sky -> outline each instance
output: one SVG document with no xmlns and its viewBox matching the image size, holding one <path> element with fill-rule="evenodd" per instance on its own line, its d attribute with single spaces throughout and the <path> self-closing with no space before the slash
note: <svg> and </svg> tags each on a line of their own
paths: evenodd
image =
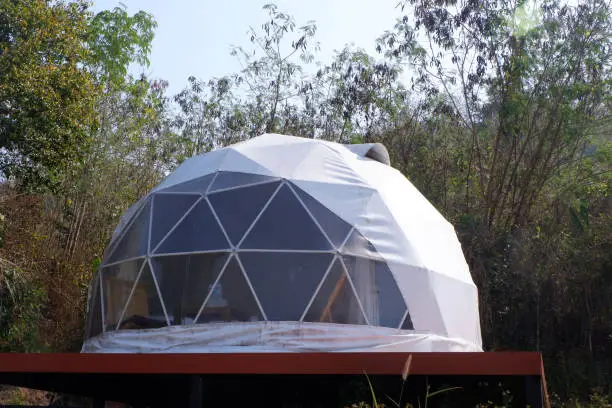
<svg viewBox="0 0 612 408">
<path fill-rule="evenodd" d="M 257 30 L 265 20 L 267 12 L 261 8 L 271 0 L 122 0 L 130 14 L 143 10 L 153 15 L 158 24 L 150 57 L 150 66 L 143 71 L 151 77 L 169 80 L 169 93 L 177 93 L 187 85 L 187 79 L 191 74 L 202 80 L 221 76 L 238 71 L 240 67 L 236 59 L 229 54 L 232 45 L 249 46 L 247 31 L 251 25 Z M 317 59 L 325 64 L 331 62 L 335 50 L 339 50 L 349 43 L 364 49 L 371 54 L 375 55 L 375 40 L 386 30 L 390 30 L 401 13 L 396 7 L 398 0 L 279 0 L 274 2 L 280 10 L 293 15 L 298 26 L 312 19 L 317 23 L 317 40 L 322 45 Z M 116 0 L 94 0 L 94 11 L 113 8 L 121 3 Z"/>
</svg>

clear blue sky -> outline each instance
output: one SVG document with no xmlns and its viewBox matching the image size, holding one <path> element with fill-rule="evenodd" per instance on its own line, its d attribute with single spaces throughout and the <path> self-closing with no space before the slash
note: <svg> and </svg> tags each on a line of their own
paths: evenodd
<svg viewBox="0 0 612 408">
<path fill-rule="evenodd" d="M 134 13 L 141 9 L 151 13 L 158 23 L 150 59 L 152 65 L 145 71 L 150 77 L 167 79 L 170 83 L 170 93 L 176 93 L 186 85 L 188 76 L 192 75 L 204 79 L 236 72 L 239 68 L 237 62 L 229 53 L 231 45 L 248 45 L 247 31 L 249 26 L 260 27 L 266 16 L 262 6 L 272 1 L 248 0 L 123 0 L 129 12 Z M 279 0 L 274 2 L 281 10 L 293 15 L 298 25 L 314 19 L 318 25 L 317 40 L 322 44 L 318 59 L 324 63 L 330 62 L 334 52 L 351 43 L 375 54 L 375 39 L 385 31 L 391 29 L 400 15 L 400 10 L 396 8 L 397 0 L 314 0 L 304 1 Z M 110 9 L 120 4 L 118 0 L 94 0 L 94 10 Z"/>
</svg>

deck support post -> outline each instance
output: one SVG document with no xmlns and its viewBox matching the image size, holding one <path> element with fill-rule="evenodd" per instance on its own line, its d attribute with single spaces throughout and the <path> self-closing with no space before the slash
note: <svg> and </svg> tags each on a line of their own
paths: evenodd
<svg viewBox="0 0 612 408">
<path fill-rule="evenodd" d="M 203 380 L 201 376 L 197 375 L 191 375 L 189 378 L 189 382 L 188 386 L 189 390 L 189 399 L 188 408 L 203 408 Z"/>
<path fill-rule="evenodd" d="M 542 387 L 542 381 L 540 376 L 531 375 L 525 377 L 525 395 L 528 408 L 543 408 L 544 404 L 544 395 Z"/>
</svg>

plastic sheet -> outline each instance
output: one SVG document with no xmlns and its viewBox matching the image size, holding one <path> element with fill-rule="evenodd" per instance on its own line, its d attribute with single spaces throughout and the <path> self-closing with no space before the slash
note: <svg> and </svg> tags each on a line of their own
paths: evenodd
<svg viewBox="0 0 612 408">
<path fill-rule="evenodd" d="M 410 332 L 378 327 L 369 327 L 340 324 L 275 322 L 247 323 L 218 323 L 189 326 L 175 326 L 157 329 L 110 332 L 88 340 L 83 344 L 82 352 L 87 353 L 229 353 L 262 352 L 448 352 L 480 352 L 481 348 L 462 339 L 455 339 L 428 333 Z"/>
</svg>

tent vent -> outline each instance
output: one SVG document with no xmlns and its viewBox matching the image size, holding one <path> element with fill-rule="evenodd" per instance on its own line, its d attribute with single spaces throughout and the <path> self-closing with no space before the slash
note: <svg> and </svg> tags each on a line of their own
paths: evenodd
<svg viewBox="0 0 612 408">
<path fill-rule="evenodd" d="M 388 151 L 384 145 L 380 143 L 369 143 L 367 144 L 359 144 L 345 145 L 346 148 L 359 156 L 371 159 L 377 161 L 386 165 L 390 165 L 390 157 Z"/>
</svg>

